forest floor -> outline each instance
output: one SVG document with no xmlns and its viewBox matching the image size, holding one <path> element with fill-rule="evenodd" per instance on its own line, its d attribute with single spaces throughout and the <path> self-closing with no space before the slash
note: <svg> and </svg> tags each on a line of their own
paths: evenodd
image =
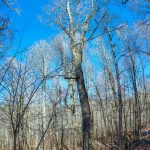
<svg viewBox="0 0 150 150">
<path fill-rule="evenodd" d="M 133 142 L 131 145 L 130 150 L 150 150 L 150 139 L 141 139 L 141 140 Z"/>
<path fill-rule="evenodd" d="M 131 147 L 130 145 L 130 150 L 150 150 L 150 130 L 146 130 L 142 132 L 142 136 L 140 140 L 132 142 Z"/>
</svg>

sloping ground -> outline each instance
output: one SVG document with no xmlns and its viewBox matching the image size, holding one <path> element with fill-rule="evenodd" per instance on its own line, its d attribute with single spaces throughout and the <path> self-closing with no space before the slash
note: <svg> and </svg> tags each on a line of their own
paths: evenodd
<svg viewBox="0 0 150 150">
<path fill-rule="evenodd" d="M 139 141 L 133 142 L 131 145 L 129 150 L 150 150 L 150 139 L 142 139 Z"/>
<path fill-rule="evenodd" d="M 146 126 L 144 129 L 144 126 L 141 132 L 141 139 L 138 141 L 134 141 L 130 144 L 129 149 L 130 150 L 150 150 L 150 128 L 146 128 Z"/>
</svg>

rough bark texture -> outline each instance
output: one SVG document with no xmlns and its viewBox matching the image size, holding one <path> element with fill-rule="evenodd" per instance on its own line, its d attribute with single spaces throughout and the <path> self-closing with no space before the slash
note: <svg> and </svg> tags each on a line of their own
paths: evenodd
<svg viewBox="0 0 150 150">
<path fill-rule="evenodd" d="M 87 91 L 86 91 L 84 78 L 83 74 L 82 63 L 82 56 L 84 47 L 86 42 L 85 41 L 85 36 L 88 31 L 89 27 L 88 26 L 91 20 L 95 13 L 95 9 L 92 2 L 91 8 L 88 13 L 86 11 L 84 12 L 88 14 L 87 15 L 83 14 L 87 17 L 83 18 L 86 20 L 82 20 L 82 19 L 77 22 L 76 21 L 77 18 L 80 18 L 80 14 L 76 19 L 76 17 L 78 13 L 78 9 L 79 3 L 82 3 L 82 1 L 79 1 L 79 2 L 67 0 L 65 4 L 66 12 L 63 14 L 66 15 L 67 13 L 67 17 L 68 25 L 66 26 L 62 20 L 62 22 L 58 20 L 56 22 L 59 26 L 68 36 L 71 42 L 70 45 L 70 47 L 73 58 L 72 62 L 73 68 L 71 77 L 67 77 L 66 79 L 73 79 L 76 81 L 78 90 L 81 108 L 82 114 L 82 128 L 83 146 L 83 150 L 91 150 L 92 148 L 92 122 L 90 108 Z M 78 33 L 80 33 L 80 39 L 77 38 Z M 96 29 L 95 29 L 92 34 L 91 37 L 96 30 Z M 64 15 L 62 19 L 64 20 Z"/>
<path fill-rule="evenodd" d="M 79 95 L 80 102 L 82 115 L 82 146 L 83 150 L 92 150 L 92 119 L 90 110 L 90 106 L 88 98 L 88 95 L 86 90 L 84 77 L 83 73 L 82 64 L 82 56 L 84 45 L 84 43 L 83 42 L 81 46 L 80 44 L 80 48 L 78 47 L 77 43 L 75 36 L 74 37 L 75 40 L 72 40 L 71 43 L 73 57 L 74 73 L 76 78 L 75 78 L 77 85 L 77 87 Z"/>
<path fill-rule="evenodd" d="M 79 64 L 77 72 L 77 80 L 76 78 L 77 85 L 80 101 L 82 113 L 82 130 L 83 146 L 83 150 L 92 150 L 92 121 L 91 117 L 90 106 L 89 104 L 87 92 L 85 86 L 83 73 L 81 64 Z"/>
<path fill-rule="evenodd" d="M 17 148 L 17 135 L 16 131 L 14 131 L 13 136 L 14 136 L 13 139 L 13 150 L 16 150 Z"/>
</svg>

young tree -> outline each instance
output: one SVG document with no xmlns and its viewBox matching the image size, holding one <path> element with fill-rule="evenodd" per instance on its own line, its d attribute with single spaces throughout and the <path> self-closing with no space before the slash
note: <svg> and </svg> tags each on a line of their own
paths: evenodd
<svg viewBox="0 0 150 150">
<path fill-rule="evenodd" d="M 108 37 L 110 44 L 111 53 L 112 57 L 115 70 L 116 79 L 117 83 L 117 90 L 118 104 L 119 110 L 118 108 L 119 112 L 119 122 L 118 120 L 119 124 L 118 137 L 119 149 L 122 150 L 124 149 L 124 145 L 123 132 L 123 121 L 122 123 L 123 115 L 123 106 L 122 93 L 121 80 L 119 66 L 116 53 L 115 50 L 115 45 L 113 43 L 112 35 L 110 34 L 109 29 L 107 30 L 108 36 Z"/>
<path fill-rule="evenodd" d="M 26 127 L 28 123 L 27 120 L 27 114 L 29 111 L 29 107 L 31 104 L 35 94 L 43 82 L 44 78 L 39 78 L 33 75 L 30 69 L 30 65 L 28 63 L 24 64 L 15 60 L 14 60 L 11 65 L 9 69 L 1 86 L 2 86 L 2 91 L 4 96 L 3 102 L 4 104 L 2 110 L 8 120 L 12 133 L 13 142 L 12 146 L 12 150 L 23 149 L 23 141 L 27 138 L 25 132 Z"/>
</svg>

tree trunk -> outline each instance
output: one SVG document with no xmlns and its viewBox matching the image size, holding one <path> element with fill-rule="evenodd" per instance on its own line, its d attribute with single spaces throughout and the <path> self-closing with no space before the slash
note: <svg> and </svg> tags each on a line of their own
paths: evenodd
<svg viewBox="0 0 150 150">
<path fill-rule="evenodd" d="M 119 67 L 115 51 L 115 45 L 113 44 L 112 37 L 108 31 L 108 35 L 110 42 L 111 50 L 114 63 L 115 71 L 116 74 L 117 88 L 118 101 L 119 107 L 119 119 L 118 117 L 119 121 L 118 119 L 119 125 L 118 138 L 119 150 L 123 150 L 125 149 L 124 146 L 123 131 L 123 119 L 122 121 L 123 115 L 123 108 L 122 91 L 120 78 L 120 74 Z"/>
<path fill-rule="evenodd" d="M 89 104 L 87 91 L 86 91 L 84 79 L 82 67 L 81 62 L 76 69 L 77 79 L 76 77 L 77 87 L 79 95 L 80 102 L 82 114 L 82 130 L 83 150 L 92 150 L 92 121 L 90 109 L 90 105 Z"/>
<path fill-rule="evenodd" d="M 135 127 L 134 132 L 134 136 L 136 137 L 133 137 L 137 140 L 141 139 L 140 138 L 141 130 L 140 132 L 141 128 L 141 112 L 140 103 L 138 91 L 137 84 L 137 75 L 136 66 L 136 62 L 134 56 L 131 55 L 130 57 L 131 63 L 131 75 L 133 76 L 131 76 L 133 88 L 134 93 L 135 103 L 134 112 L 135 116 L 134 120 L 135 118 L 134 127 L 135 125 L 134 129 Z M 129 51 L 131 51 L 130 48 Z"/>
<path fill-rule="evenodd" d="M 16 150 L 17 149 L 16 145 L 17 147 L 17 132 L 15 131 L 14 130 L 13 137 L 14 135 L 13 140 L 13 150 Z"/>
</svg>

